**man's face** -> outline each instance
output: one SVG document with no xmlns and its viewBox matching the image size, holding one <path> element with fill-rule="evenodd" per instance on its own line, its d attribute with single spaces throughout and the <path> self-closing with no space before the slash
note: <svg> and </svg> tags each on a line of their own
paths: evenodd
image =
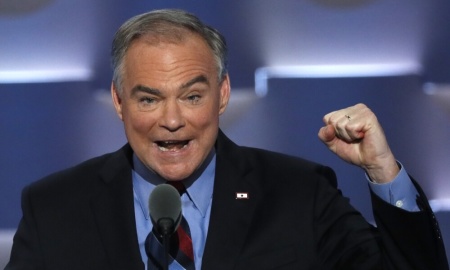
<svg viewBox="0 0 450 270">
<path fill-rule="evenodd" d="M 229 99 L 230 87 L 228 75 L 223 81 L 219 82 L 216 62 L 210 49 L 207 45 L 199 36 L 192 35 L 178 43 L 161 41 L 154 43 L 147 42 L 145 37 L 134 41 L 128 50 L 124 59 L 122 94 L 118 95 L 113 86 L 112 91 L 113 100 L 117 113 L 124 123 L 126 135 L 130 144 L 138 158 L 149 168 L 167 180 L 182 180 L 191 175 L 204 161 L 214 145 L 217 136 L 219 125 L 219 115 L 224 112 Z"/>
</svg>

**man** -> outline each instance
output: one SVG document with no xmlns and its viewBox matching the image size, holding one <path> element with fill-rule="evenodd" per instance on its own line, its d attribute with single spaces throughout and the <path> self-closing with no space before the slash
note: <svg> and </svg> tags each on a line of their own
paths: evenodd
<svg viewBox="0 0 450 270">
<path fill-rule="evenodd" d="M 331 169 L 302 159 L 262 150 L 237 146 L 219 130 L 219 117 L 226 109 L 230 94 L 230 80 L 226 68 L 226 43 L 216 30 L 204 25 L 193 15 L 177 10 L 159 10 L 133 17 L 116 32 L 112 52 L 114 72 L 111 94 L 117 114 L 124 123 L 128 144 L 117 152 L 92 159 L 75 167 L 52 175 L 23 189 L 23 217 L 15 237 L 10 262 L 5 269 L 145 269 L 155 269 L 153 265 L 163 264 L 152 253 L 152 229 L 147 200 L 155 186 L 166 182 L 183 184 L 188 190 L 182 194 L 183 215 L 188 224 L 192 241 L 192 258 L 197 269 L 448 269 L 443 245 L 438 226 L 421 189 L 395 160 L 375 115 L 365 105 L 360 104 L 330 113 L 324 117 L 324 126 L 319 132 L 319 138 L 341 158 L 364 169 L 370 181 L 374 211 L 378 228 L 371 227 L 337 190 L 335 175 Z M 170 269 L 180 269 L 178 261 L 170 258 Z M 400 193 L 388 193 L 394 185 L 403 189 Z"/>
</svg>

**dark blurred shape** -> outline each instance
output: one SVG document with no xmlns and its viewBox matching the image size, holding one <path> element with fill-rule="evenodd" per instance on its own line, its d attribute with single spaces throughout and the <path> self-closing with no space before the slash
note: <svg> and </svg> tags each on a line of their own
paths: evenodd
<svg viewBox="0 0 450 270">
<path fill-rule="evenodd" d="M 55 0 L 0 0 L 0 15 L 6 16 L 10 16 L 26 14 L 34 12 L 43 8 L 51 4 Z"/>
</svg>

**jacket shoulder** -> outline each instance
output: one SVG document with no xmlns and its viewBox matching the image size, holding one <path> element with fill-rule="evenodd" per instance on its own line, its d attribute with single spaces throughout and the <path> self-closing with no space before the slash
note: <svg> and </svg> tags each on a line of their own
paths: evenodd
<svg viewBox="0 0 450 270">
<path fill-rule="evenodd" d="M 96 180 L 100 178 L 103 172 L 111 169 L 111 165 L 119 165 L 120 160 L 126 158 L 131 160 L 131 148 L 127 145 L 115 152 L 109 153 L 89 159 L 72 167 L 55 172 L 40 179 L 30 184 L 24 188 L 24 193 L 39 193 L 44 196 L 66 191 L 72 193 L 78 190 L 84 190 L 89 188 Z"/>
<path fill-rule="evenodd" d="M 239 146 L 242 152 L 257 166 L 264 170 L 270 171 L 274 171 L 281 176 L 291 177 L 296 175 L 300 176 L 301 175 L 308 176 L 308 179 L 311 179 L 313 175 L 322 176 L 326 178 L 333 186 L 337 186 L 336 176 L 334 171 L 329 167 L 319 163 L 300 157 L 272 151 L 263 149 L 241 146 Z"/>
<path fill-rule="evenodd" d="M 252 169 L 258 171 L 260 175 L 267 179 L 270 177 L 276 179 L 290 181 L 301 178 L 307 181 L 317 179 L 327 179 L 328 183 L 337 188 L 337 181 L 335 173 L 330 167 L 308 160 L 304 158 L 264 149 L 238 145 L 227 137 L 222 131 L 220 131 L 216 147 L 219 159 L 231 161 L 237 169 L 244 172 Z"/>
</svg>

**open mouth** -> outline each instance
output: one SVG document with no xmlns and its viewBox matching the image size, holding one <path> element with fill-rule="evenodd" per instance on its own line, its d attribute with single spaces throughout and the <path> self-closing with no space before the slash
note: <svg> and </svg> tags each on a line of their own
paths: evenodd
<svg viewBox="0 0 450 270">
<path fill-rule="evenodd" d="M 188 139 L 183 141 L 157 141 L 156 144 L 157 144 L 159 149 L 164 152 L 173 151 L 173 152 L 186 148 L 189 143 Z"/>
</svg>

